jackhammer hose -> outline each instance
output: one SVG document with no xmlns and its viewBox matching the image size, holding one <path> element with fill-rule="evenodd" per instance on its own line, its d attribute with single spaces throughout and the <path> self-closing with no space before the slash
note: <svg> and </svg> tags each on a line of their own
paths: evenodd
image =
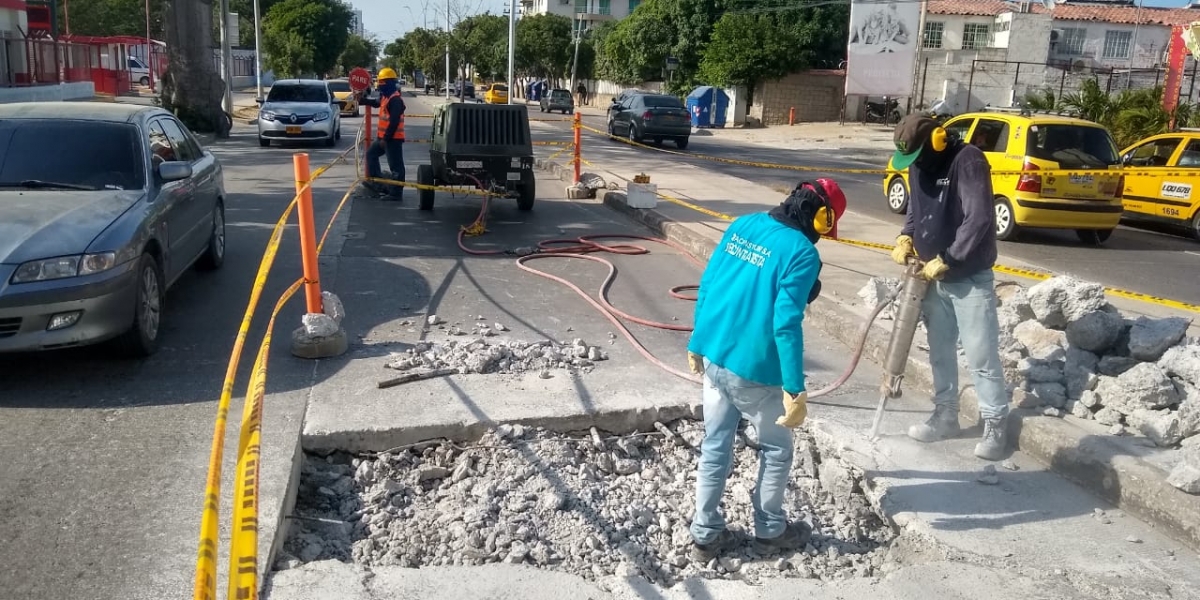
<svg viewBox="0 0 1200 600">
<path fill-rule="evenodd" d="M 665 245 L 679 251 L 683 256 L 703 270 L 704 263 L 692 256 L 686 248 L 672 241 L 647 236 L 624 234 L 594 234 L 571 239 L 552 239 L 539 242 L 537 252 L 516 259 L 517 266 L 525 271 L 561 284 L 575 292 L 609 320 L 645 359 L 675 376 L 700 384 L 703 380 L 697 375 L 677 369 L 654 356 L 633 334 L 620 319 L 658 329 L 688 332 L 693 331 L 693 326 L 658 322 L 630 315 L 614 306 L 608 299 L 608 290 L 616 279 L 617 269 L 611 261 L 592 255 L 597 252 L 631 256 L 649 254 L 649 248 L 633 244 L 601 244 L 597 239 L 616 239 L 646 241 Z M 591 295 L 569 280 L 529 266 L 528 261 L 549 258 L 582 259 L 606 265 L 608 272 L 595 297 Z M 861 330 L 850 363 L 837 379 L 827 386 L 808 394 L 810 399 L 827 395 L 843 385 L 852 375 L 861 359 L 872 324 L 878 316 L 901 292 L 898 288 L 877 304 Z M 490 196 L 485 196 L 479 215 L 473 225 L 459 229 L 457 244 L 466 253 L 478 256 L 491 256 L 509 254 L 507 250 L 475 250 L 465 246 L 464 237 L 469 231 L 479 232 L 487 212 Z M 690 301 L 698 299 L 695 295 L 686 295 L 681 292 L 700 290 L 696 284 L 671 287 L 667 292 L 673 298 Z"/>
</svg>

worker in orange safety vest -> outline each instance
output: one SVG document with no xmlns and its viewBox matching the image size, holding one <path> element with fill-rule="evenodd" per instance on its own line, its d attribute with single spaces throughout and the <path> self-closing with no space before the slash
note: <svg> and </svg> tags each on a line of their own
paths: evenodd
<svg viewBox="0 0 1200 600">
<path fill-rule="evenodd" d="M 368 175 L 372 178 L 382 178 L 380 157 L 386 154 L 389 169 L 391 173 L 389 179 L 405 182 L 405 168 L 403 158 L 403 147 L 405 139 L 404 124 L 404 113 L 406 109 L 398 83 L 398 76 L 395 70 L 389 67 L 385 67 L 378 72 L 377 80 L 378 98 L 360 97 L 360 103 L 379 108 L 375 138 L 366 152 Z M 384 186 L 374 182 L 366 182 L 366 187 L 377 194 L 386 194 L 391 199 L 402 200 L 403 186 L 387 186 L 386 193 Z"/>
</svg>

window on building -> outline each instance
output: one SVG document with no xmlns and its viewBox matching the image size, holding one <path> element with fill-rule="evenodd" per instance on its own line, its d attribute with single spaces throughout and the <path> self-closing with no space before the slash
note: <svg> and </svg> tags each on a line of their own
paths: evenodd
<svg viewBox="0 0 1200 600">
<path fill-rule="evenodd" d="M 1102 58 L 1109 59 L 1125 59 L 1130 57 L 1132 32 L 1128 31 L 1106 31 Z"/>
<path fill-rule="evenodd" d="M 1056 51 L 1057 55 L 1072 56 L 1077 56 L 1082 54 L 1086 35 L 1086 29 L 1082 28 L 1068 28 L 1063 30 L 1057 44 Z"/>
<path fill-rule="evenodd" d="M 574 5 L 574 12 L 578 14 L 579 13 L 587 13 L 588 6 L 588 0 L 575 0 Z"/>
<path fill-rule="evenodd" d="M 628 10 L 630 14 L 641 4 L 642 0 L 628 0 Z"/>
<path fill-rule="evenodd" d="M 611 15 L 611 5 L 610 7 L 611 0 L 598 0 L 598 8 L 597 13 L 603 15 Z"/>
<path fill-rule="evenodd" d="M 988 47 L 990 40 L 990 25 L 979 23 L 968 23 L 964 25 L 962 49 L 979 49 Z"/>
<path fill-rule="evenodd" d="M 926 22 L 924 26 L 923 37 L 923 48 L 928 49 L 939 49 L 943 47 L 944 22 Z"/>
</svg>

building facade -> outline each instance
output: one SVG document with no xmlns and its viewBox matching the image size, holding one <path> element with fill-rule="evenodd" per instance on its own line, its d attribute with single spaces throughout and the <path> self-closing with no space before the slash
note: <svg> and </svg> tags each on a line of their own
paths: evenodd
<svg viewBox="0 0 1200 600">
<path fill-rule="evenodd" d="M 642 0 L 521 0 L 522 13 L 526 15 L 547 14 L 554 14 L 580 20 L 585 28 L 601 22 L 621 19 L 627 16 L 641 4 Z"/>
<path fill-rule="evenodd" d="M 350 31 L 353 34 L 361 37 L 365 37 L 365 32 L 363 20 L 363 14 L 361 10 L 356 9 L 352 11 L 352 17 Z"/>
</svg>

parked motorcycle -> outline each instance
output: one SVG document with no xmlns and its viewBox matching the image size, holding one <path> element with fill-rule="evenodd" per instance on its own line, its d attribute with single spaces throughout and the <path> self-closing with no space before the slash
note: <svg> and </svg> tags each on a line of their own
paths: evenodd
<svg viewBox="0 0 1200 600">
<path fill-rule="evenodd" d="M 865 116 L 868 123 L 882 123 L 886 125 L 899 122 L 902 117 L 899 107 L 898 99 L 889 99 L 885 97 L 885 102 L 880 102 L 866 101 L 866 112 Z"/>
</svg>

